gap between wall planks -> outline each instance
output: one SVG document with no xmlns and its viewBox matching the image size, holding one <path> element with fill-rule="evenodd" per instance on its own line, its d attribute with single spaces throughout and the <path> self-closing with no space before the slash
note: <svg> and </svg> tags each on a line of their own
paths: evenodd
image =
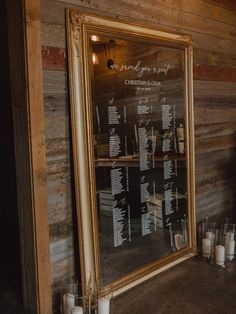
<svg viewBox="0 0 236 314">
<path fill-rule="evenodd" d="M 17 189 L 19 220 L 19 228 L 21 247 L 23 294 L 24 303 L 27 313 L 38 314 L 52 314 L 52 308 L 51 279 L 50 270 L 49 247 L 48 211 L 47 196 L 47 186 L 45 152 L 44 125 L 42 74 L 42 66 L 40 24 L 40 1 L 36 0 L 12 0 L 7 2 L 8 27 L 10 42 L 10 58 L 12 95 L 15 143 L 15 147 L 17 179 Z"/>
</svg>

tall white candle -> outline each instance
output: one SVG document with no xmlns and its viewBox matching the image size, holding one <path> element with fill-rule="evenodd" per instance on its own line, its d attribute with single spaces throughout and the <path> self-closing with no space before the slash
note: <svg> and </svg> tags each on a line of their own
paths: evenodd
<svg viewBox="0 0 236 314">
<path fill-rule="evenodd" d="M 72 314 L 83 314 L 83 308 L 80 306 L 76 306 L 72 308 L 71 313 Z"/>
<path fill-rule="evenodd" d="M 215 248 L 215 260 L 216 264 L 221 266 L 224 265 L 225 257 L 225 247 L 221 245 L 217 245 Z"/>
<path fill-rule="evenodd" d="M 226 259 L 231 261 L 232 260 L 234 259 L 235 247 L 235 241 L 233 240 L 226 240 Z"/>
<path fill-rule="evenodd" d="M 205 257 L 209 258 L 210 257 L 211 249 L 211 240 L 207 238 L 203 238 L 202 241 L 202 256 Z"/>
<path fill-rule="evenodd" d="M 98 314 L 109 314 L 110 310 L 110 299 L 107 297 L 101 297 L 103 298 L 99 298 L 98 301 Z"/>
</svg>

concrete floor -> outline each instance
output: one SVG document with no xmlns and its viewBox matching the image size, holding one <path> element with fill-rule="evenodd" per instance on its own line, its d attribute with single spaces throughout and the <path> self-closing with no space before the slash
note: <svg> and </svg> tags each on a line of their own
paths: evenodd
<svg viewBox="0 0 236 314">
<path fill-rule="evenodd" d="M 195 257 L 180 264 L 139 285 L 123 294 L 113 300 L 113 314 L 214 314 L 236 314 L 236 261 L 227 264 L 227 269 L 218 269 L 203 261 Z"/>
<path fill-rule="evenodd" d="M 192 258 L 162 273 L 130 290 L 114 299 L 112 314 L 236 314 L 236 261 L 227 264 L 227 269 L 218 269 L 196 258 Z M 19 297 L 13 294 L 14 288 L 4 285 L 4 289 L 0 289 L 0 314 L 21 314 L 25 313 L 19 301 Z"/>
</svg>

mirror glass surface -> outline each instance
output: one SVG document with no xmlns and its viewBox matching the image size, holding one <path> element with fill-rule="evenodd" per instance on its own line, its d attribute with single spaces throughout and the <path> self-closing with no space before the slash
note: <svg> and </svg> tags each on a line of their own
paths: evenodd
<svg viewBox="0 0 236 314">
<path fill-rule="evenodd" d="M 91 33 L 88 38 L 89 44 L 89 54 L 92 101 L 94 164 L 96 183 L 96 199 L 99 239 L 101 276 L 107 280 L 114 281 L 139 269 L 188 246 L 187 164 L 186 157 L 186 99 L 185 50 L 177 46 L 171 47 L 160 42 L 134 38 L 127 38 L 107 34 Z"/>
</svg>

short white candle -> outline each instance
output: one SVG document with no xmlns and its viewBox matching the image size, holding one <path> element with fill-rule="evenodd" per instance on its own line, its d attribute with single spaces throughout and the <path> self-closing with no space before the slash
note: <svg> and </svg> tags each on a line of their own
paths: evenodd
<svg viewBox="0 0 236 314">
<path fill-rule="evenodd" d="M 101 297 L 103 298 L 99 298 L 98 301 L 98 314 L 109 314 L 110 310 L 110 299 L 107 297 Z"/>
<path fill-rule="evenodd" d="M 206 258 L 210 257 L 211 249 L 211 240 L 207 238 L 203 238 L 202 241 L 202 256 L 204 257 L 208 257 Z"/>
<path fill-rule="evenodd" d="M 225 257 L 225 247 L 221 245 L 217 245 L 215 248 L 215 261 L 217 265 L 222 265 L 220 266 L 224 265 Z"/>
<path fill-rule="evenodd" d="M 72 308 L 71 313 L 72 314 L 83 314 L 83 308 L 80 306 L 76 306 Z"/>
<path fill-rule="evenodd" d="M 233 261 L 235 249 L 235 241 L 233 240 L 226 240 L 226 259 L 231 261 L 232 259 Z"/>
</svg>

